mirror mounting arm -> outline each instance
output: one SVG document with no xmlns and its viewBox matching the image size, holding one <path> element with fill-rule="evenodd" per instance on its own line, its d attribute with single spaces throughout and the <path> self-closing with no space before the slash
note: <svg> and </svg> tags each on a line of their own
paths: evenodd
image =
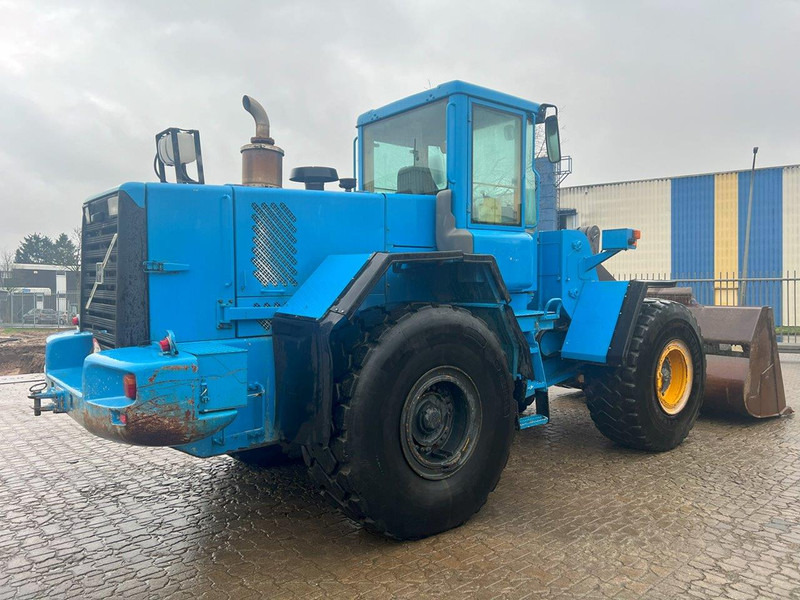
<svg viewBox="0 0 800 600">
<path fill-rule="evenodd" d="M 544 124 L 547 114 L 547 110 L 551 108 L 554 109 L 557 118 L 558 112 L 558 108 L 556 105 L 545 103 L 539 104 L 539 110 L 536 114 L 536 124 Z"/>
</svg>

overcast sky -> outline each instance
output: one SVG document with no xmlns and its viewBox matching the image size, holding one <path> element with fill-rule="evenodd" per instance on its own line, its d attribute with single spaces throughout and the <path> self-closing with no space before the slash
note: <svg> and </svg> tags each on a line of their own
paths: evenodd
<svg viewBox="0 0 800 600">
<path fill-rule="evenodd" d="M 154 133 L 170 126 L 200 129 L 207 183 L 238 182 L 241 175 L 239 148 L 254 134 L 252 120 L 241 107 L 242 93 L 258 98 L 268 111 L 276 144 L 285 149 L 285 180 L 291 167 L 311 163 L 336 167 L 342 176 L 350 173 L 355 120 L 359 113 L 452 79 L 462 79 L 539 102 L 559 105 L 563 151 L 574 158 L 574 171 L 565 186 L 748 168 L 753 145 L 760 145 L 759 166 L 800 164 L 800 4 L 796 1 L 522 1 L 493 1 L 309 2 L 25 1 L 0 1 L 0 248 L 14 249 L 23 235 L 37 230 L 51 236 L 78 226 L 83 199 L 125 181 L 153 181 Z"/>
</svg>

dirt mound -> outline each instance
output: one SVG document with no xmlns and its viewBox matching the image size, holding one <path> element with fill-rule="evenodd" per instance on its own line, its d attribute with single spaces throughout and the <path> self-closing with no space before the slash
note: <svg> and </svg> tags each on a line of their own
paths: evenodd
<svg viewBox="0 0 800 600">
<path fill-rule="evenodd" d="M 45 343 L 46 337 L 55 331 L 49 330 L 2 329 L 0 333 L 0 375 L 11 375 L 43 372 Z"/>
</svg>

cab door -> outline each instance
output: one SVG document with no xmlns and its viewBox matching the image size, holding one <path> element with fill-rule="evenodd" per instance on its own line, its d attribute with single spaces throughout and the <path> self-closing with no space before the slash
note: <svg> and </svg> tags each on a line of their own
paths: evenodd
<svg viewBox="0 0 800 600">
<path fill-rule="evenodd" d="M 532 124 L 523 112 L 487 103 L 472 101 L 470 105 L 470 143 L 468 221 L 473 236 L 475 253 L 494 255 L 507 287 L 511 293 L 532 290 L 536 282 L 535 238 L 525 229 L 535 227 L 535 176 L 532 165 L 533 147 Z"/>
</svg>

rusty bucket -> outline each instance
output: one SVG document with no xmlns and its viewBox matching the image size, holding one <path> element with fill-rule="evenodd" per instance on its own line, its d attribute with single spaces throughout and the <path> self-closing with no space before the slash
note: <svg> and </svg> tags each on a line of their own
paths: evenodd
<svg viewBox="0 0 800 600">
<path fill-rule="evenodd" d="M 690 305 L 689 308 L 696 318 L 703 338 L 707 359 L 704 407 L 704 413 L 736 414 L 758 418 L 780 416 L 791 413 L 792 409 L 786 406 L 785 394 L 775 332 L 773 312 L 771 307 L 726 307 Z"/>
</svg>

